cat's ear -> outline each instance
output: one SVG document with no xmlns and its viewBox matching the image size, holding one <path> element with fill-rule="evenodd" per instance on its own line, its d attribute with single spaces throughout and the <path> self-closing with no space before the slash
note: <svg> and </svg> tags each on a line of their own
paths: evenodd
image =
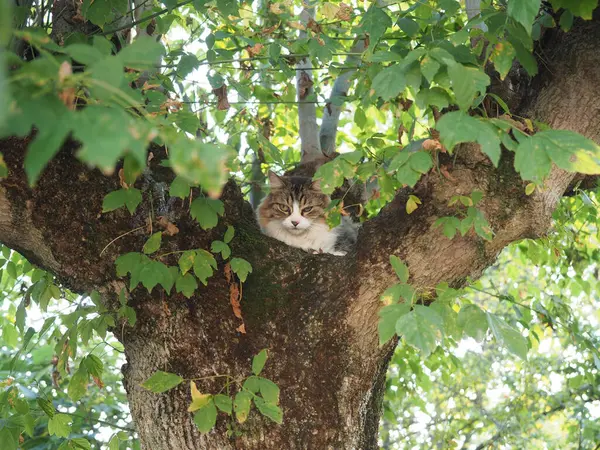
<svg viewBox="0 0 600 450">
<path fill-rule="evenodd" d="M 270 170 L 268 171 L 268 175 L 270 186 L 270 188 L 273 189 L 281 188 L 284 186 L 284 182 L 282 178 Z"/>
<path fill-rule="evenodd" d="M 309 189 L 316 191 L 321 191 L 321 180 L 320 179 L 312 181 L 312 182 Z"/>
</svg>

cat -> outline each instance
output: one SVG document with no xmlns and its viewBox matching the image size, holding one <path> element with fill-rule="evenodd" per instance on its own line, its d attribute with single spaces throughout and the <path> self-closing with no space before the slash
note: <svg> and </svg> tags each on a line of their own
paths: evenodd
<svg viewBox="0 0 600 450">
<path fill-rule="evenodd" d="M 350 218 L 342 216 L 342 223 L 338 226 L 330 229 L 325 220 L 325 211 L 331 199 L 321 191 L 320 181 L 314 181 L 310 178 L 291 176 L 279 176 L 269 170 L 268 176 L 271 190 L 259 206 L 257 210 L 258 219 L 262 232 L 291 246 L 300 248 L 317 253 L 322 252 L 340 256 L 346 255 L 348 250 L 356 243 L 359 224 L 354 224 Z"/>
</svg>

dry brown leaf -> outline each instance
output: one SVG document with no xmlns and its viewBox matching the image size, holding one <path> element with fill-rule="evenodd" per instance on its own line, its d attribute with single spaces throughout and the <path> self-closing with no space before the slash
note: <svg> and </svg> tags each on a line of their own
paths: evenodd
<svg viewBox="0 0 600 450">
<path fill-rule="evenodd" d="M 100 378 L 93 375 L 92 374 L 92 378 L 94 382 L 97 386 L 97 387 L 101 389 L 104 387 L 104 383 L 103 382 Z"/>
<path fill-rule="evenodd" d="M 322 33 L 322 28 L 314 19 L 310 18 L 306 26 L 306 27 L 312 31 L 316 34 L 318 34 Z"/>
<path fill-rule="evenodd" d="M 178 227 L 174 224 L 170 222 L 169 221 L 165 216 L 159 216 L 157 219 L 158 224 L 165 232 L 168 236 L 172 236 L 176 235 L 179 231 Z"/>
<path fill-rule="evenodd" d="M 280 24 L 275 24 L 277 25 L 274 25 L 265 29 L 260 33 L 263 35 L 268 35 L 272 33 L 278 28 Z"/>
<path fill-rule="evenodd" d="M 404 125 L 402 124 L 400 124 L 398 128 L 397 135 L 397 139 L 399 144 L 401 144 L 401 140 L 406 129 Z"/>
<path fill-rule="evenodd" d="M 118 175 L 121 188 L 128 189 L 129 187 L 128 183 L 126 183 L 124 175 L 124 171 L 123 168 L 119 169 Z"/>
<path fill-rule="evenodd" d="M 258 56 L 264 47 L 264 45 L 259 43 L 257 43 L 252 46 L 247 45 L 246 49 L 251 57 Z"/>
<path fill-rule="evenodd" d="M 440 171 L 445 178 L 451 181 L 456 181 L 456 179 L 449 173 L 448 168 L 447 166 L 443 165 L 440 167 Z"/>
<path fill-rule="evenodd" d="M 71 110 L 75 110 L 75 95 L 76 91 L 74 87 L 70 87 L 63 90 L 59 93 L 59 99 Z"/>
<path fill-rule="evenodd" d="M 176 112 L 180 110 L 182 106 L 182 104 L 180 101 L 172 99 L 168 99 L 161 105 L 160 109 L 172 112 Z"/>
<path fill-rule="evenodd" d="M 344 3 L 340 3 L 339 8 L 339 9 L 336 14 L 336 18 L 343 21 L 350 21 L 352 17 L 353 8 L 350 6 Z"/>
<path fill-rule="evenodd" d="M 234 280 L 234 282 L 230 284 L 230 301 L 234 314 L 237 318 L 242 319 L 241 305 L 239 299 L 240 292 L 238 284 Z"/>
<path fill-rule="evenodd" d="M 436 139 L 426 139 L 423 143 L 422 145 L 423 149 L 427 151 L 442 150 L 443 147 L 441 143 Z"/>
<path fill-rule="evenodd" d="M 142 90 L 146 91 L 149 90 L 156 90 L 160 88 L 162 86 L 159 84 L 150 84 L 146 81 L 145 81 L 142 87 Z"/>
<path fill-rule="evenodd" d="M 217 109 L 223 111 L 228 110 L 230 107 L 227 96 L 227 87 L 224 83 L 221 87 L 217 88 L 212 91 L 217 97 L 218 101 L 217 102 Z"/>
<path fill-rule="evenodd" d="M 236 327 L 236 331 L 237 331 L 243 334 L 246 334 L 245 325 L 243 322 L 237 329 Z"/>
<path fill-rule="evenodd" d="M 58 75 L 58 79 L 59 83 L 63 83 L 66 78 L 71 75 L 72 75 L 72 68 L 71 64 L 67 61 L 64 61 L 59 67 Z"/>
<path fill-rule="evenodd" d="M 295 21 L 291 21 L 286 23 L 291 27 L 295 29 L 301 30 L 305 30 L 306 29 L 305 25 L 300 22 Z"/>
<path fill-rule="evenodd" d="M 313 82 L 308 74 L 304 71 L 301 71 L 300 78 L 298 84 L 298 95 L 300 100 L 305 99 L 309 93 L 313 85 Z"/>
</svg>

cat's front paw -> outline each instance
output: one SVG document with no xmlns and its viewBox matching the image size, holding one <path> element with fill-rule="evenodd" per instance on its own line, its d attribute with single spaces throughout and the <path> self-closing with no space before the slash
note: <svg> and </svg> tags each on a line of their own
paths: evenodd
<svg viewBox="0 0 600 450">
<path fill-rule="evenodd" d="M 344 251 L 332 251 L 331 254 L 337 256 L 344 256 L 348 253 Z"/>
</svg>

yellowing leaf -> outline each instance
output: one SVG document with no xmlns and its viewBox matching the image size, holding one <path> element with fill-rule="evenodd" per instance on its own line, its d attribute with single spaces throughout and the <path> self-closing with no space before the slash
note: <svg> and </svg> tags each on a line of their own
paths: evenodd
<svg viewBox="0 0 600 450">
<path fill-rule="evenodd" d="M 196 385 L 194 381 L 190 381 L 190 391 L 191 389 L 192 402 L 188 408 L 188 412 L 193 412 L 202 408 L 210 402 L 212 398 L 212 394 L 203 394 L 198 390 Z"/>
<path fill-rule="evenodd" d="M 421 202 L 419 198 L 413 195 L 410 195 L 406 205 L 406 210 L 408 214 L 410 214 L 416 210 Z"/>
<path fill-rule="evenodd" d="M 326 18 L 330 20 L 331 20 L 335 19 L 340 7 L 332 3 L 326 2 L 327 3 L 323 3 L 319 9 L 319 12 Z"/>
<path fill-rule="evenodd" d="M 534 183 L 530 183 L 526 186 L 525 191 L 526 195 L 531 195 L 534 191 L 536 186 Z"/>
</svg>

